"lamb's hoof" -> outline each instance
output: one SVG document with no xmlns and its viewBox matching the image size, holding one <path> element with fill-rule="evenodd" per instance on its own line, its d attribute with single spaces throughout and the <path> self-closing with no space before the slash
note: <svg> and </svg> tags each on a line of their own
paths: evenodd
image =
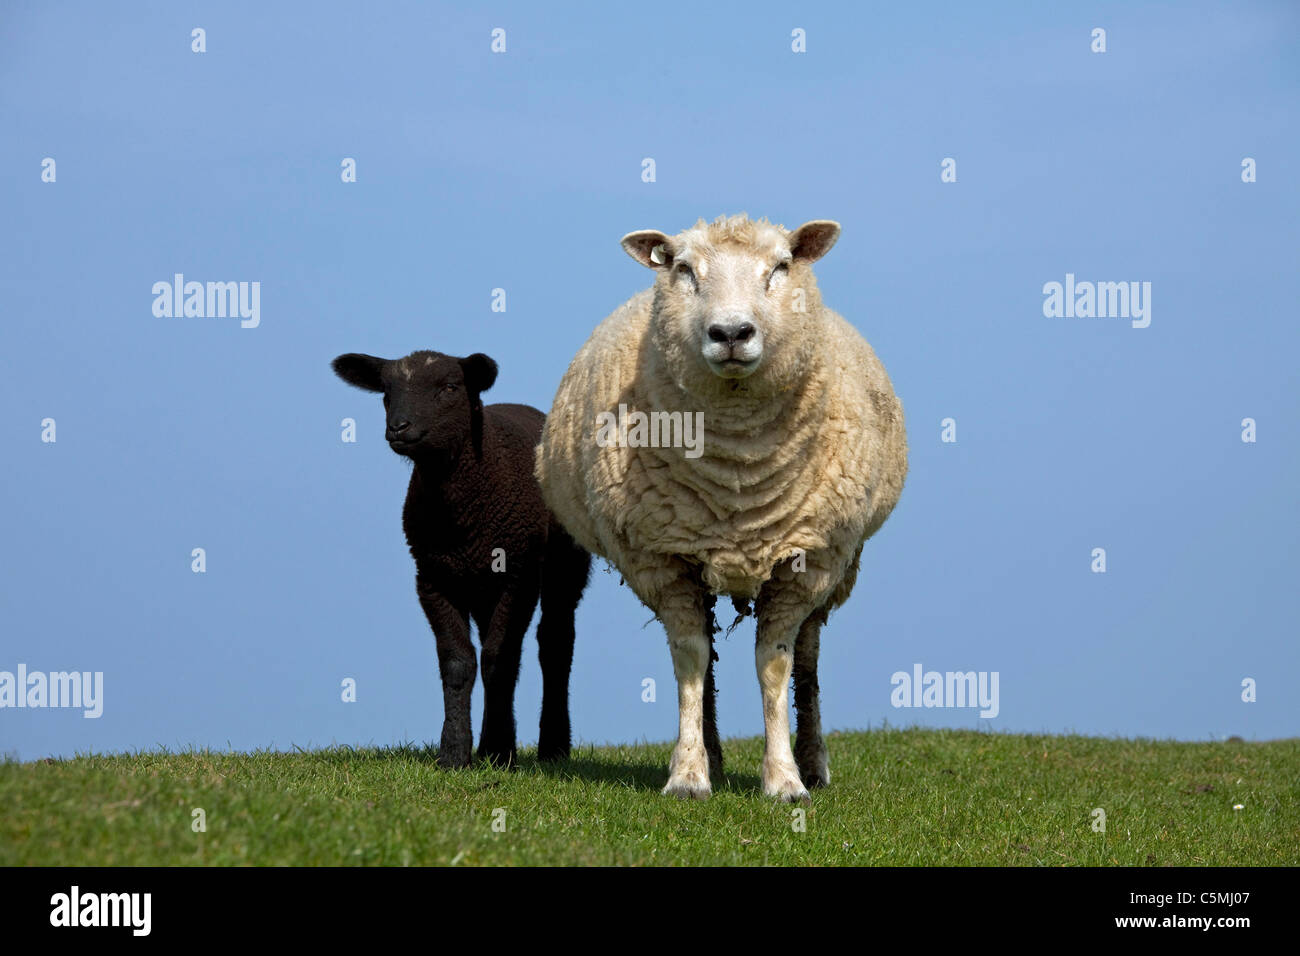
<svg viewBox="0 0 1300 956">
<path fill-rule="evenodd" d="M 693 772 L 672 773 L 662 793 L 685 800 L 704 800 L 709 798 L 711 794 L 711 786 L 707 773 Z"/>
<path fill-rule="evenodd" d="M 469 767 L 471 762 L 469 747 L 457 747 L 441 746 L 438 751 L 435 762 L 438 767 L 445 770 L 462 769 Z"/>
<path fill-rule="evenodd" d="M 489 749 L 481 746 L 477 754 L 479 759 L 498 769 L 513 769 L 517 762 L 517 753 L 513 747 L 507 748 L 498 747 Z"/>
<path fill-rule="evenodd" d="M 544 762 L 563 761 L 569 759 L 571 752 L 571 740 L 567 733 L 563 735 L 557 734 L 545 733 L 539 738 L 538 749 L 538 760 Z"/>
<path fill-rule="evenodd" d="M 782 767 L 770 769 L 764 766 L 763 781 L 763 790 L 765 795 L 783 803 L 811 803 L 809 792 L 793 767 Z"/>
</svg>

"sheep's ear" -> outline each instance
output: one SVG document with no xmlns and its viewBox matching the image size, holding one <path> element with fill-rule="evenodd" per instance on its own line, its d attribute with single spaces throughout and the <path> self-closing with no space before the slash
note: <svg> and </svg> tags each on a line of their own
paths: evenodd
<svg viewBox="0 0 1300 956">
<path fill-rule="evenodd" d="M 336 357 L 332 363 L 333 370 L 342 380 L 356 387 L 375 392 L 383 392 L 384 388 L 381 379 L 382 371 L 388 360 L 370 355 L 355 353 L 349 353 Z"/>
<path fill-rule="evenodd" d="M 476 353 L 460 360 L 465 380 L 467 390 L 476 394 L 488 390 L 495 382 L 498 372 L 498 367 L 496 362 L 488 356 L 482 353 Z"/>
<path fill-rule="evenodd" d="M 626 234 L 621 241 L 622 247 L 632 258 L 648 268 L 659 269 L 666 267 L 671 263 L 674 254 L 671 239 L 661 232 L 654 230 L 643 230 Z"/>
<path fill-rule="evenodd" d="M 812 263 L 824 256 L 835 244 L 841 232 L 840 223 L 829 220 L 815 220 L 807 222 L 791 233 L 789 237 L 791 252 L 794 259 Z"/>
</svg>

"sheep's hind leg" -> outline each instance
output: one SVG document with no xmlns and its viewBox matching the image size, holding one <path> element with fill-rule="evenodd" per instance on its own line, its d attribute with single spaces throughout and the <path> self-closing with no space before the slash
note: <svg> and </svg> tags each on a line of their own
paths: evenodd
<svg viewBox="0 0 1300 956">
<path fill-rule="evenodd" d="M 795 750 L 796 763 L 804 785 L 810 789 L 828 785 L 830 781 L 827 749 L 821 732 L 819 706 L 819 689 L 817 676 L 820 630 L 826 619 L 825 611 L 816 611 L 803 622 L 796 639 L 793 665 L 797 727 Z"/>
<path fill-rule="evenodd" d="M 723 755 L 716 720 L 716 689 L 714 673 L 714 663 L 719 659 L 714 644 L 714 636 L 719 630 L 710 599 L 708 603 L 706 623 L 709 636 L 709 657 L 705 675 L 703 705 L 703 738 L 708 760 L 710 777 L 721 779 L 724 773 Z"/>
</svg>

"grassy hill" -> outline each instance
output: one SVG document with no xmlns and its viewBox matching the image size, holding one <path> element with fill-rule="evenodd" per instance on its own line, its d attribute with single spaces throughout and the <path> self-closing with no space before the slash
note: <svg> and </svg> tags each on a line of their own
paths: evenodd
<svg viewBox="0 0 1300 956">
<path fill-rule="evenodd" d="M 408 747 L 281 753 L 146 753 L 0 765 L 0 865 L 281 864 L 417 864 L 1139 865 L 1300 865 L 1300 739 L 1261 743 L 1195 743 L 889 729 L 829 735 L 833 785 L 815 793 L 800 822 L 793 806 L 772 804 L 759 793 L 760 739 L 726 741 L 727 777 L 707 803 L 685 803 L 661 796 L 670 744 L 582 748 L 563 766 L 540 766 L 528 751 L 514 773 L 482 768 L 448 773 L 434 766 L 432 749 Z M 1106 833 L 1094 833 L 1092 811 L 1105 810 Z M 207 832 L 193 831 L 194 808 L 203 808 Z"/>
</svg>

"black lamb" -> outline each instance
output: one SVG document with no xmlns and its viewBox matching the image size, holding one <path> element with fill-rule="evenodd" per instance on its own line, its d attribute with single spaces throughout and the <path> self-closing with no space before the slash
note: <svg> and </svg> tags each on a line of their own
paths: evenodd
<svg viewBox="0 0 1300 956">
<path fill-rule="evenodd" d="M 535 408 L 517 404 L 483 405 L 479 396 L 493 385 L 499 369 L 493 360 L 480 352 L 460 359 L 429 350 L 391 361 L 364 354 L 343 354 L 332 362 L 335 373 L 350 385 L 384 394 L 387 440 L 393 451 L 414 463 L 403 511 L 403 528 L 415 563 L 417 595 L 435 636 L 444 696 L 444 720 L 437 760 L 444 768 L 466 767 L 470 762 L 472 740 L 470 699 L 477 669 L 469 621 L 478 625 L 485 704 L 478 756 L 500 766 L 513 766 L 517 758 L 514 700 L 523 639 L 540 598 L 541 616 L 536 633 L 544 685 L 538 751 L 541 760 L 566 759 L 571 751 L 568 688 L 575 636 L 574 615 L 589 577 L 591 555 L 575 544 L 547 510 L 534 475 L 534 456 L 546 416 Z"/>
</svg>

